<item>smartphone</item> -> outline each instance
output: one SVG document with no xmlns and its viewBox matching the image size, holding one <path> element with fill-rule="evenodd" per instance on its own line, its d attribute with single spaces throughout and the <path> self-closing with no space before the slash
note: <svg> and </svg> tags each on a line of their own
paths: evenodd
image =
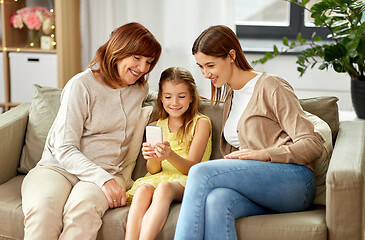
<svg viewBox="0 0 365 240">
<path fill-rule="evenodd" d="M 162 137 L 162 128 L 158 126 L 146 126 L 146 139 L 147 143 L 151 144 L 153 147 L 156 143 L 160 142 L 161 144 L 163 140 Z"/>
</svg>

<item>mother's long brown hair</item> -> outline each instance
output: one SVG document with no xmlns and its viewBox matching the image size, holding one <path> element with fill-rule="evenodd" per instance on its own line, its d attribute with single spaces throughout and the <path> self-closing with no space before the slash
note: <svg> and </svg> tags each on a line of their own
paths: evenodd
<svg viewBox="0 0 365 240">
<path fill-rule="evenodd" d="M 149 71 L 141 76 L 136 82 L 141 85 L 145 85 L 147 81 L 146 79 L 146 75 L 153 70 L 161 54 L 161 46 L 151 32 L 142 25 L 136 22 L 132 22 L 119 27 L 112 32 L 108 41 L 98 49 L 94 58 L 89 65 L 95 71 L 100 73 L 107 85 L 113 86 L 113 83 L 117 83 L 121 81 L 118 73 L 117 66 L 118 61 L 132 55 L 140 55 L 154 58 L 151 64 Z"/>
<path fill-rule="evenodd" d="M 229 27 L 222 25 L 216 25 L 209 28 L 203 31 L 195 41 L 192 48 L 192 53 L 193 55 L 199 52 L 211 56 L 222 58 L 226 58 L 229 54 L 232 49 L 235 51 L 236 55 L 235 59 L 235 63 L 237 67 L 243 70 L 251 70 L 253 69 L 248 62 L 245 57 L 238 39 L 236 35 Z M 224 91 L 223 94 L 221 88 L 215 88 L 211 82 L 211 90 L 212 96 L 211 103 L 215 102 L 216 104 L 221 101 L 224 101 L 226 97 L 228 87 L 224 87 Z"/>
</svg>

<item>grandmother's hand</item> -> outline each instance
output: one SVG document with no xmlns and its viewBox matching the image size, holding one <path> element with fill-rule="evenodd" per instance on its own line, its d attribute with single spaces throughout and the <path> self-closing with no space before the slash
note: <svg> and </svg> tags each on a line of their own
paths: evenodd
<svg viewBox="0 0 365 240">
<path fill-rule="evenodd" d="M 240 149 L 242 150 L 235 151 L 231 153 L 224 156 L 224 158 L 229 159 L 240 159 L 253 160 L 266 161 L 270 161 L 270 157 L 266 150 L 258 150 L 244 149 Z"/>
<path fill-rule="evenodd" d="M 104 184 L 101 188 L 107 199 L 110 208 L 115 208 L 123 206 L 127 205 L 126 204 L 126 191 L 117 183 L 115 179 L 111 179 L 104 183 Z"/>
</svg>

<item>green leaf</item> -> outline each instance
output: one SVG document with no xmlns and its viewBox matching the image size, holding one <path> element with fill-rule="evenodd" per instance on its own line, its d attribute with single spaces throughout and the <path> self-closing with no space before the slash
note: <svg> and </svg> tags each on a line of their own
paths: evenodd
<svg viewBox="0 0 365 240">
<path fill-rule="evenodd" d="M 299 42 L 301 42 L 301 35 L 300 31 L 297 35 L 296 40 Z"/>
<path fill-rule="evenodd" d="M 344 67 L 339 61 L 335 61 L 334 63 L 333 61 L 333 67 L 336 72 L 345 72 L 346 69 Z"/>
<path fill-rule="evenodd" d="M 313 40 L 314 42 L 318 42 L 323 40 L 322 39 L 320 36 L 316 36 Z"/>
<path fill-rule="evenodd" d="M 322 70 L 327 69 L 328 65 L 324 63 L 322 64 L 317 68 L 320 70 Z"/>
<path fill-rule="evenodd" d="M 297 67 L 297 72 L 298 70 L 301 74 L 302 75 L 304 73 L 305 69 L 301 67 Z"/>
<path fill-rule="evenodd" d="M 288 42 L 288 38 L 286 37 L 283 38 L 283 43 L 285 46 L 289 46 Z"/>
<path fill-rule="evenodd" d="M 273 58 L 273 54 L 269 52 L 268 51 L 265 55 L 265 59 L 266 58 L 268 59 Z"/>
<path fill-rule="evenodd" d="M 274 49 L 273 53 L 275 56 L 279 54 L 279 51 L 276 45 L 274 45 L 273 48 Z"/>
</svg>

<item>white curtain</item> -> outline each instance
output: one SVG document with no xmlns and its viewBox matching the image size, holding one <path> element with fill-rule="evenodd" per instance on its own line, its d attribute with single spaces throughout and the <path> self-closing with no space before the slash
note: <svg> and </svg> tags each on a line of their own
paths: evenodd
<svg viewBox="0 0 365 240">
<path fill-rule="evenodd" d="M 81 0 L 81 17 L 82 65 L 84 69 L 92 59 L 98 47 L 107 41 L 112 30 L 119 26 L 129 22 L 139 22 L 150 30 L 161 44 L 163 49 L 160 60 L 150 75 L 149 80 L 150 89 L 157 90 L 157 85 L 161 72 L 165 69 L 172 66 L 179 66 L 188 69 L 193 75 L 197 83 L 199 95 L 210 98 L 210 82 L 203 77 L 199 70 L 191 53 L 191 48 L 194 41 L 203 30 L 210 26 L 220 24 L 228 26 L 235 31 L 234 14 L 234 0 L 102 0 Z"/>
</svg>

